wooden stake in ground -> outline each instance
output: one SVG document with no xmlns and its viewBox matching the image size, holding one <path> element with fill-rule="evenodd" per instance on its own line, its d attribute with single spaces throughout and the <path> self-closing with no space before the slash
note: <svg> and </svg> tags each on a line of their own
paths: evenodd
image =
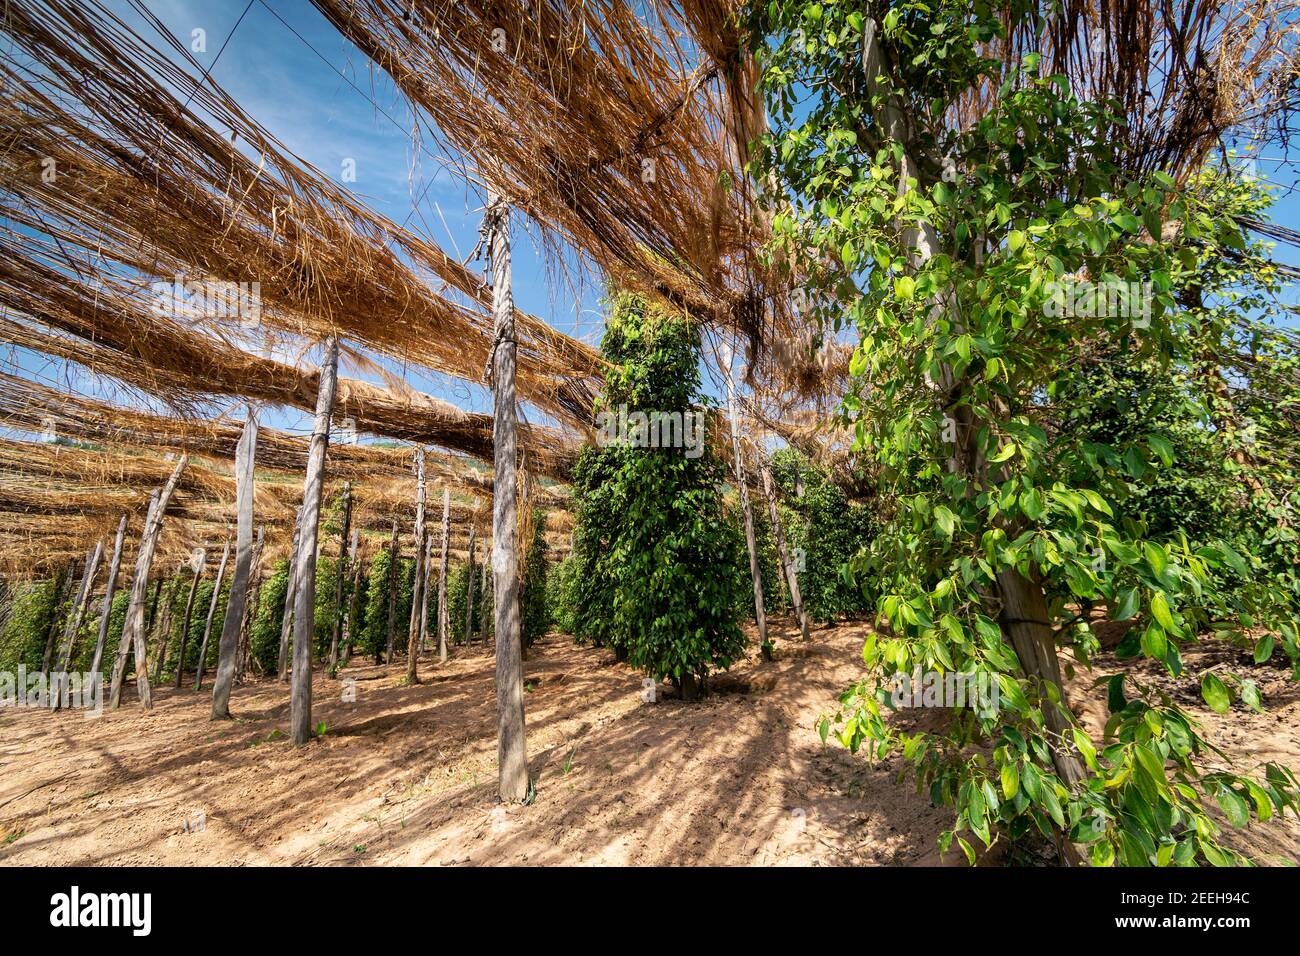
<svg viewBox="0 0 1300 956">
<path fill-rule="evenodd" d="M 120 645 L 114 668 L 110 694 L 110 707 L 114 709 L 120 706 L 123 679 L 128 649 L 134 653 L 138 697 L 145 709 L 152 708 L 152 698 L 147 669 L 147 654 L 145 645 L 143 624 L 144 608 L 150 570 L 161 532 L 165 514 L 181 476 L 188 463 L 188 455 L 182 455 L 168 481 L 159 492 L 155 492 L 141 537 L 132 587 Z"/>
<path fill-rule="evenodd" d="M 769 467 L 762 465 L 761 476 L 765 495 L 768 505 L 770 519 L 778 550 L 779 557 L 784 571 L 794 611 L 800 625 L 802 640 L 809 641 L 809 632 L 807 618 L 803 604 L 795 567 L 787 548 L 780 519 L 773 478 Z"/>
<path fill-rule="evenodd" d="M 423 583 L 421 591 L 422 597 L 420 611 L 419 631 L 421 636 L 422 652 L 426 652 L 428 648 L 428 614 L 430 598 L 433 593 L 430 588 L 432 573 L 432 553 L 433 542 L 432 535 L 426 530 L 425 549 L 423 559 Z"/>
<path fill-rule="evenodd" d="M 483 558 L 480 571 L 480 585 L 479 589 L 480 599 L 479 636 L 486 650 L 488 643 L 487 631 L 489 596 L 487 586 L 487 574 L 489 559 L 489 549 L 485 542 Z"/>
<path fill-rule="evenodd" d="M 337 667 L 342 625 L 345 612 L 343 605 L 344 586 L 350 565 L 347 553 L 348 540 L 351 528 L 351 481 L 344 483 L 343 496 L 343 519 L 339 539 L 339 553 L 335 571 L 334 617 L 331 632 L 331 641 L 328 662 L 329 670 L 332 676 Z"/>
<path fill-rule="evenodd" d="M 173 575 L 164 587 L 165 598 L 163 603 L 162 616 L 159 625 L 159 634 L 158 651 L 154 673 L 154 683 L 160 682 L 162 677 L 171 634 L 172 605 L 175 597 L 175 588 L 178 578 Z"/>
<path fill-rule="evenodd" d="M 349 565 L 351 569 L 346 614 L 344 619 L 340 665 L 345 667 L 350 661 L 360 607 L 362 575 L 364 557 L 364 545 L 359 536 L 360 528 L 353 527 L 349 554 Z"/>
<path fill-rule="evenodd" d="M 312 651 L 314 619 L 316 556 L 320 509 L 331 420 L 336 395 L 339 341 L 336 335 L 327 344 L 325 361 L 321 367 L 315 417 L 304 484 L 300 540 L 297 565 L 293 633 L 293 662 L 290 718 L 291 738 L 295 745 L 303 745 L 312 738 Z"/>
<path fill-rule="evenodd" d="M 255 623 L 256 616 L 260 603 L 262 581 L 261 568 L 261 560 L 264 547 L 265 526 L 259 526 L 251 563 L 250 574 L 251 581 L 249 598 L 246 603 L 240 633 L 236 657 L 235 682 L 241 681 L 247 669 L 251 640 L 251 631 Z"/>
<path fill-rule="evenodd" d="M 397 519 L 393 517 L 390 548 L 390 563 L 388 577 L 388 603 L 386 645 L 384 660 L 385 664 L 391 664 L 394 650 L 397 601 L 398 569 L 400 557 L 399 546 L 399 528 Z M 378 649 L 376 649 L 376 664 L 380 663 Z"/>
<path fill-rule="evenodd" d="M 517 447 L 516 368 L 517 350 L 511 282 L 511 256 L 508 206 L 495 195 L 490 195 L 484 228 L 486 234 L 493 299 L 494 337 L 489 363 L 494 419 L 493 573 L 495 602 L 496 678 L 499 726 L 498 745 L 499 799 L 515 804 L 528 798 L 529 786 L 526 752 L 517 541 Z"/>
<path fill-rule="evenodd" d="M 475 551 L 475 528 L 472 518 L 469 525 L 468 558 L 468 566 L 466 578 L 466 605 L 463 638 L 463 642 L 467 647 L 470 643 L 474 601 Z"/>
<path fill-rule="evenodd" d="M 90 670 L 92 674 L 100 671 L 104 649 L 110 622 L 112 606 L 120 566 L 128 520 L 128 516 L 124 513 L 120 520 L 116 534 L 113 554 L 106 583 L 104 600 L 92 663 Z"/>
<path fill-rule="evenodd" d="M 301 534 L 303 509 L 300 505 L 296 513 L 294 532 L 292 540 L 287 575 L 285 599 L 282 618 L 277 669 L 278 679 L 283 682 L 288 680 L 288 656 L 289 640 L 293 625 L 294 609 L 296 602 L 298 557 Z"/>
<path fill-rule="evenodd" d="M 749 557 L 757 626 L 763 659 L 769 661 L 773 658 L 767 630 L 759 559 L 754 528 L 754 523 L 741 449 L 740 427 L 731 368 L 732 358 L 730 347 L 724 344 L 722 359 L 723 359 L 734 461 L 734 468 L 743 515 L 746 539 Z"/>
<path fill-rule="evenodd" d="M 444 486 L 443 495 L 443 514 L 441 532 L 441 548 L 438 590 L 438 642 L 440 663 L 447 663 L 447 645 L 449 634 L 449 611 L 447 605 L 447 590 L 450 523 L 450 490 Z"/>
<path fill-rule="evenodd" d="M 206 654 L 216 609 L 219 601 L 225 573 L 231 549 L 231 542 L 228 538 L 223 548 L 223 553 L 216 578 L 202 635 L 201 646 L 196 668 L 196 678 L 194 689 L 197 693 L 201 688 L 206 666 Z"/>
<path fill-rule="evenodd" d="M 78 633 L 84 621 L 90 594 L 103 553 L 103 540 L 101 539 L 96 545 L 88 559 L 74 602 L 68 614 L 61 651 L 56 666 L 56 673 L 66 672 L 70 662 L 73 647 Z"/>
<path fill-rule="evenodd" d="M 422 637 L 420 633 L 423 597 L 423 580 L 425 576 L 424 555 L 426 549 L 425 534 L 425 456 L 422 448 L 416 451 L 416 463 L 417 483 L 416 488 L 415 565 L 413 583 L 413 600 L 408 632 L 407 682 L 411 684 L 418 683 L 417 662 Z"/>
<path fill-rule="evenodd" d="M 254 497 L 255 466 L 258 426 L 254 410 L 250 407 L 236 452 L 235 468 L 237 525 L 236 530 L 236 557 L 229 597 L 218 647 L 218 658 L 210 719 L 229 719 L 229 699 L 238 667 L 240 637 L 244 629 L 249 586 L 254 560 L 253 545 Z M 201 686 L 202 665 L 200 661 L 199 682 Z"/>
<path fill-rule="evenodd" d="M 76 566 L 76 559 L 70 559 L 61 576 L 55 578 L 54 601 L 41 668 L 42 672 L 49 673 L 53 663 L 58 640 L 60 622 L 67 619 L 60 614 L 64 604 L 68 601 Z"/>
<path fill-rule="evenodd" d="M 199 549 L 193 558 L 194 573 L 185 608 L 179 643 L 174 680 L 174 687 L 179 689 L 182 684 L 186 649 L 194 604 L 198 587 L 206 565 L 206 549 Z"/>
</svg>

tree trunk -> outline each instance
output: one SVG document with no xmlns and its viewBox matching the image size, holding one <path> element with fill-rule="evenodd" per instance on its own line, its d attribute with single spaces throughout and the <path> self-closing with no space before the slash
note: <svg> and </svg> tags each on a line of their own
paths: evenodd
<svg viewBox="0 0 1300 956">
<path fill-rule="evenodd" d="M 809 640 L 809 632 L 807 618 L 803 604 L 795 567 L 788 550 L 784 537 L 772 475 L 769 468 L 763 466 L 761 473 L 764 490 L 768 504 L 770 518 L 778 549 L 779 557 L 784 570 L 794 612 L 799 622 L 803 641 Z"/>
<path fill-rule="evenodd" d="M 526 751 L 517 543 L 517 452 L 516 363 L 517 351 L 511 281 L 511 256 L 508 207 L 495 195 L 489 197 L 486 227 L 493 295 L 494 341 L 489 360 L 493 398 L 494 426 L 493 564 L 495 605 L 496 679 L 499 725 L 498 754 L 500 800 L 512 803 L 522 802 L 528 796 L 529 784 Z"/>
<path fill-rule="evenodd" d="M 186 649 L 194 604 L 198 588 L 206 563 L 206 549 L 200 549 L 194 561 L 194 575 L 185 608 L 178 648 L 176 671 L 174 678 L 174 687 L 179 689 L 182 683 Z"/>
<path fill-rule="evenodd" d="M 475 527 L 471 519 L 469 530 L 468 553 L 468 566 L 466 580 L 466 605 L 463 638 L 463 642 L 467 647 L 470 643 L 474 601 L 475 541 Z"/>
<path fill-rule="evenodd" d="M 216 578 L 202 636 L 200 653 L 198 659 L 196 669 L 196 678 L 194 689 L 197 693 L 201 688 L 206 666 L 206 651 L 208 646 L 215 613 L 219 601 L 225 573 L 231 549 L 231 543 L 228 538 L 223 548 L 223 553 Z M 227 618 L 229 618 L 229 609 L 227 609 Z"/>
<path fill-rule="evenodd" d="M 447 646 L 449 635 L 449 610 L 447 606 L 447 591 L 450 525 L 450 490 L 444 486 L 443 495 L 443 514 L 441 532 L 441 550 L 438 589 L 438 617 L 437 621 L 439 658 L 440 663 L 447 663 Z"/>
<path fill-rule="evenodd" d="M 398 520 L 394 517 L 392 521 L 392 527 L 390 549 L 390 564 L 388 578 L 388 602 L 385 664 L 391 665 L 394 651 L 398 580 L 398 570 L 400 557 L 399 544 L 399 531 Z M 376 664 L 378 664 L 378 649 L 376 649 Z"/>
<path fill-rule="evenodd" d="M 294 533 L 290 553 L 285 600 L 282 619 L 277 667 L 278 679 L 283 682 L 288 681 L 288 652 L 290 635 L 292 631 L 296 599 L 299 545 L 301 540 L 303 508 L 300 506 L 296 513 Z"/>
<path fill-rule="evenodd" d="M 728 346 L 725 357 L 725 379 L 734 461 L 734 468 L 743 515 L 746 540 L 749 557 L 757 627 L 763 659 L 770 661 L 773 657 L 767 629 L 759 558 L 757 547 L 753 519 L 741 449 L 740 428 L 731 369 L 732 357 Z"/>
<path fill-rule="evenodd" d="M 136 566 L 121 643 L 113 672 L 110 706 L 114 709 L 120 706 L 122 685 L 128 648 L 134 652 L 138 698 L 146 709 L 152 708 L 152 698 L 147 669 L 147 653 L 145 645 L 143 624 L 144 606 L 150 570 L 162 529 L 164 517 L 182 473 L 188 463 L 188 455 L 182 455 L 169 479 L 160 492 L 155 492 L 153 503 L 147 516 L 140 543 Z"/>
<path fill-rule="evenodd" d="M 66 672 L 69 666 L 76 638 L 84 622 L 87 607 L 103 551 L 102 538 L 96 545 L 88 560 L 75 598 L 67 619 L 62 647 L 56 666 L 56 673 Z"/>
<path fill-rule="evenodd" d="M 120 568 L 128 517 L 125 513 L 120 520 L 115 538 L 114 549 L 107 580 L 103 608 L 101 614 L 91 669 L 92 674 L 100 671 L 107 636 L 110 624 L 112 605 L 115 593 L 116 583 Z"/>
<path fill-rule="evenodd" d="M 417 487 L 415 535 L 415 564 L 413 582 L 413 599 L 408 631 L 407 671 L 406 678 L 409 684 L 418 683 L 417 662 L 422 637 L 421 628 L 423 597 L 423 582 L 425 575 L 424 555 L 426 550 L 425 511 L 426 496 L 425 481 L 425 456 L 422 448 L 416 454 Z"/>
<path fill-rule="evenodd" d="M 343 606 L 345 577 L 350 567 L 347 554 L 348 539 L 351 531 L 351 481 L 344 483 L 343 498 L 343 520 L 339 540 L 339 554 L 337 559 L 334 604 L 334 613 L 331 632 L 331 642 L 328 661 L 329 672 L 333 674 L 337 667 L 344 610 Z"/>
<path fill-rule="evenodd" d="M 312 738 L 312 647 L 313 643 L 316 557 L 319 518 L 331 421 L 336 395 L 339 341 L 336 335 L 329 340 L 320 374 L 315 418 L 304 484 L 300 541 L 296 564 L 296 587 L 293 628 L 293 660 L 290 716 L 291 738 L 295 745 L 304 745 Z"/>
<path fill-rule="evenodd" d="M 210 720 L 230 719 L 229 700 L 238 667 L 240 638 L 244 630 L 249 587 L 254 560 L 253 528 L 254 514 L 255 468 L 258 422 L 251 406 L 236 451 L 235 473 L 236 477 L 236 557 L 229 597 L 218 647 L 218 658 Z M 200 685 L 202 674 L 202 662 L 200 662 Z"/>
</svg>

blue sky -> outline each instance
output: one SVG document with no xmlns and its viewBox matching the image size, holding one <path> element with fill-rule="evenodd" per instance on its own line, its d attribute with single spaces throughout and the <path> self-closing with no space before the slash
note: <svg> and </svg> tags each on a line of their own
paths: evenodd
<svg viewBox="0 0 1300 956">
<path fill-rule="evenodd" d="M 218 83 L 293 152 L 354 192 L 379 212 L 439 243 L 448 253 L 463 259 L 476 244 L 482 198 L 460 180 L 412 146 L 410 107 L 384 74 L 376 69 L 305 0 L 155 0 L 149 8 L 181 42 L 190 47 L 196 29 L 204 31 L 206 50 L 192 53 Z M 515 216 L 514 292 L 517 305 L 567 333 L 597 344 L 601 327 L 598 286 L 592 280 L 580 290 L 554 286 L 533 240 L 522 231 L 528 223 Z M 490 411 L 490 396 L 483 387 L 432 373 L 405 370 L 411 385 L 469 410 Z M 1282 152 L 1265 148 L 1256 169 L 1279 185 L 1282 196 L 1273 217 L 1287 225 L 1300 219 L 1300 198 L 1295 195 L 1296 177 L 1291 167 L 1273 162 Z M 274 410 L 265 415 L 266 423 L 304 433 L 309 430 L 308 416 L 293 410 Z M 140 22 L 124 0 L 106 0 L 129 24 Z M 1275 254 L 1283 261 L 1300 265 L 1300 251 L 1280 245 Z M 102 394 L 102 387 L 82 379 L 75 384 L 82 391 Z M 355 182 L 342 179 L 347 161 L 355 167 Z M 547 422 L 542 414 L 525 408 L 528 420 Z M 243 414 L 232 403 L 231 414 Z"/>
</svg>

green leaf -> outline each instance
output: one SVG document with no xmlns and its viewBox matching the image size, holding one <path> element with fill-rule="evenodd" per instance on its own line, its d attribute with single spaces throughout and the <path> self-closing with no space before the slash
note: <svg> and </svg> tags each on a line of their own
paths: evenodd
<svg viewBox="0 0 1300 956">
<path fill-rule="evenodd" d="M 1258 641 L 1254 650 L 1254 659 L 1257 664 L 1263 664 L 1271 658 L 1274 647 L 1274 636 L 1270 633 L 1265 633 Z"/>
<path fill-rule="evenodd" d="M 1020 775 L 1017 766 L 1013 763 L 1009 762 L 1002 765 L 1000 771 L 1002 790 L 1004 797 L 1009 800 L 1014 797 L 1019 790 Z"/>
<path fill-rule="evenodd" d="M 1140 604 L 1139 591 L 1135 588 L 1131 587 L 1123 590 L 1120 595 L 1118 604 L 1113 615 L 1113 619 L 1119 621 L 1129 620 L 1136 614 Z"/>
<path fill-rule="evenodd" d="M 1176 634 L 1176 627 L 1166 599 L 1163 592 L 1156 592 L 1152 598 L 1151 605 L 1152 613 L 1156 620 L 1165 631 Z M 1163 658 L 1163 654 L 1159 657 Z"/>
<path fill-rule="evenodd" d="M 894 280 L 894 291 L 895 297 L 901 301 L 909 301 L 914 297 L 915 291 L 915 282 L 910 276 L 900 276 Z"/>
<path fill-rule="evenodd" d="M 1164 661 L 1167 653 L 1167 640 L 1165 632 L 1161 627 L 1151 624 L 1144 631 L 1141 640 L 1141 646 L 1144 653 L 1153 660 Z"/>
<path fill-rule="evenodd" d="M 937 505 L 934 509 L 934 516 L 939 529 L 945 538 L 951 538 L 956 526 L 956 518 L 952 511 L 943 505 Z"/>
<path fill-rule="evenodd" d="M 1243 798 L 1231 790 L 1225 787 L 1218 792 L 1217 801 L 1234 827 L 1243 827 L 1249 820 L 1248 806 Z"/>
<path fill-rule="evenodd" d="M 1149 434 L 1147 437 L 1147 443 L 1158 456 L 1163 464 L 1167 467 L 1172 466 L 1174 459 L 1174 450 L 1172 445 L 1166 437 L 1156 434 Z"/>
<path fill-rule="evenodd" d="M 1229 691 L 1222 681 L 1214 673 L 1208 673 L 1203 676 L 1201 688 L 1204 700 L 1216 713 L 1223 714 L 1228 712 L 1231 702 Z"/>
</svg>

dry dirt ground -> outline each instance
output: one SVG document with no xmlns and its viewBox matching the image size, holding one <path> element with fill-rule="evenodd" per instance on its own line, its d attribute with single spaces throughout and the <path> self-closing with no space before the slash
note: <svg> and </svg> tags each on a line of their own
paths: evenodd
<svg viewBox="0 0 1300 956">
<path fill-rule="evenodd" d="M 534 648 L 526 667 L 528 747 L 537 800 L 531 807 L 495 804 L 495 698 L 491 660 L 480 648 L 458 649 L 445 667 L 421 662 L 422 684 L 402 687 L 403 667 L 352 666 L 342 674 L 355 679 L 356 702 L 343 702 L 342 681 L 317 674 L 315 719 L 327 723 L 325 735 L 302 749 L 287 744 L 288 688 L 272 681 L 239 687 L 232 700 L 233 722 L 208 722 L 209 694 L 159 689 L 152 713 L 128 704 L 95 720 L 77 714 L 0 710 L 0 865 L 368 864 L 682 864 L 909 865 L 941 863 L 935 843 L 951 816 L 895 780 L 897 762 L 871 764 L 817 738 L 815 721 L 860 674 L 861 624 L 814 630 L 809 644 L 798 643 L 788 621 L 775 621 L 778 660 L 740 662 L 703 703 L 643 702 L 641 677 L 603 651 L 577 647 L 565 635 L 551 635 Z M 1300 771 L 1300 700 L 1279 669 L 1277 685 L 1260 681 L 1274 710 L 1262 718 L 1237 713 L 1210 721 L 1221 745 L 1246 760 L 1275 758 Z M 1300 859 L 1300 827 L 1291 821 L 1245 833 L 1242 844 L 1262 856 Z M 998 863 L 1004 840 L 984 862 Z M 960 854 L 951 853 L 941 862 L 957 866 Z"/>
</svg>

